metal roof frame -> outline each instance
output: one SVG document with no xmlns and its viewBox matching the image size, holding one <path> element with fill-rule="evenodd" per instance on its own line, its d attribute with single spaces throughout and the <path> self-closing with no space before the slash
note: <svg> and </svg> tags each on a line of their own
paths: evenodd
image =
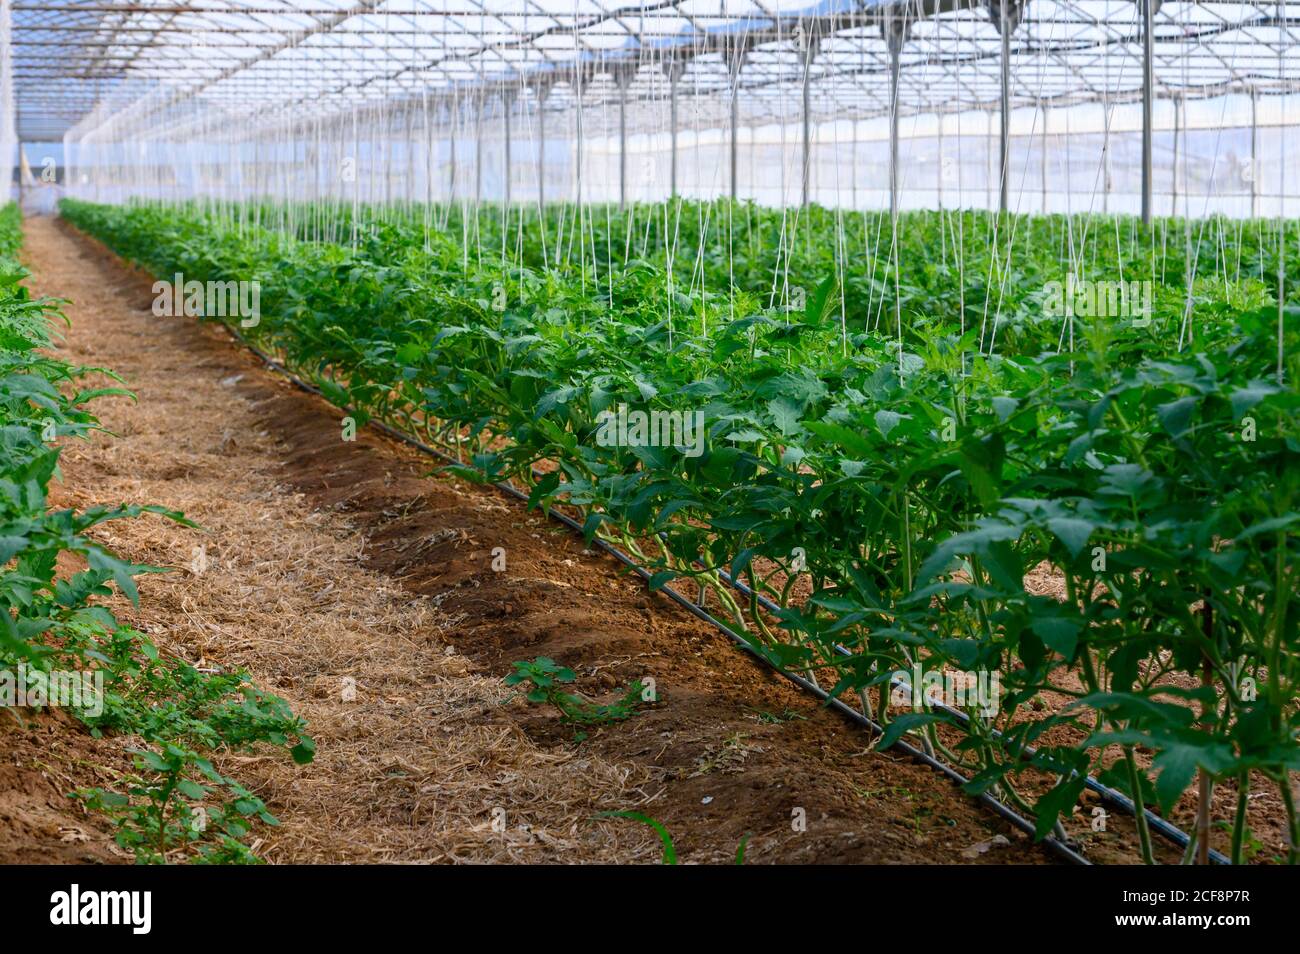
<svg viewBox="0 0 1300 954">
<path fill-rule="evenodd" d="M 232 117 L 316 117 L 433 96 L 460 102 L 516 89 L 554 88 L 547 109 L 571 110 L 580 91 L 584 104 L 609 104 L 620 90 L 602 77 L 630 74 L 626 94 L 636 103 L 663 96 L 662 72 L 668 64 L 681 63 L 684 95 L 726 101 L 733 82 L 727 61 L 742 53 L 745 60 L 736 80 L 746 123 L 783 121 L 798 111 L 802 46 L 812 37 L 817 52 L 808 68 L 816 119 L 871 117 L 889 112 L 889 53 L 879 24 L 893 18 L 910 22 L 910 36 L 900 55 L 900 113 L 998 107 L 1000 38 L 983 0 L 726 0 L 341 0 L 13 0 L 13 68 L 20 139 L 57 139 L 93 112 L 100 118 L 139 108 L 155 109 L 198 97 Z M 1013 107 L 1045 102 L 1121 101 L 1132 98 L 1143 82 L 1139 6 L 1129 0 L 1031 0 L 1009 44 Z M 1197 96 L 1233 91 L 1267 93 L 1295 88 L 1278 53 L 1290 45 L 1300 17 L 1284 16 L 1285 4 L 1227 0 L 1207 3 L 1165 2 L 1154 16 L 1155 96 Z M 522 96 L 517 108 L 530 108 L 536 97 Z"/>
</svg>

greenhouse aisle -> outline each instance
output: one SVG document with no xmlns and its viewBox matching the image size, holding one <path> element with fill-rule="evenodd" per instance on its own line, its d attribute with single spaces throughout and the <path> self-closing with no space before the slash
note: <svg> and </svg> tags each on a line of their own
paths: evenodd
<svg viewBox="0 0 1300 954">
<path fill-rule="evenodd" d="M 658 861 L 655 833 L 630 819 L 594 817 L 604 810 L 635 810 L 665 823 L 684 861 L 727 861 L 747 837 L 747 861 L 1045 863 L 1049 858 L 932 773 L 905 760 L 868 752 L 865 738 L 750 662 L 717 635 L 581 548 L 582 543 L 492 491 L 428 477 L 431 462 L 366 432 L 344 442 L 336 411 L 275 377 L 213 326 L 152 315 L 150 281 L 53 218 L 28 219 L 24 252 L 34 292 L 71 299 L 65 350 L 71 361 L 117 370 L 139 399 L 108 398 L 95 406 L 109 433 L 64 447 L 60 506 L 149 502 L 183 510 L 205 533 L 151 519 L 115 523 L 99 537 L 130 560 L 178 569 L 141 579 L 142 608 L 113 607 L 169 651 L 202 667 L 245 667 L 258 684 L 282 696 L 308 720 L 320 751 L 309 767 L 262 755 L 231 756 L 220 766 L 263 797 L 282 823 L 253 848 L 272 862 L 393 861 Z M 514 661 L 549 655 L 578 671 L 578 689 L 605 700 L 633 679 L 654 677 L 661 701 L 626 722 L 593 730 L 580 745 L 552 714 L 514 697 L 500 680 Z M 103 784 L 83 755 L 88 746 L 108 769 L 130 770 L 125 744 L 82 740 L 69 748 L 54 787 Z M 112 851 L 102 824 L 77 816 L 87 855 Z M 508 561 L 502 573 L 490 566 L 497 547 Z"/>
</svg>

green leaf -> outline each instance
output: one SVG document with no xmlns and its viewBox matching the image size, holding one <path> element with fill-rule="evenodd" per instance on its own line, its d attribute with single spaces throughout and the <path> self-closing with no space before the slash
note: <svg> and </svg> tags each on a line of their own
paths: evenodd
<svg viewBox="0 0 1300 954">
<path fill-rule="evenodd" d="M 649 826 L 659 835 L 663 848 L 663 865 L 677 865 L 677 856 L 673 842 L 665 826 L 656 820 L 640 813 L 628 811 L 612 811 L 610 812 L 601 812 L 598 817 L 615 817 L 633 820 Z"/>
<path fill-rule="evenodd" d="M 206 795 L 208 790 L 201 785 L 189 779 L 183 779 L 178 782 L 176 787 L 179 792 L 189 798 L 195 800 L 202 800 Z"/>
<path fill-rule="evenodd" d="M 886 409 L 882 409 L 876 412 L 874 419 L 876 425 L 882 436 L 887 439 L 889 435 L 898 425 L 902 419 L 902 415 L 896 412 Z"/>
<path fill-rule="evenodd" d="M 1192 417 L 1199 403 L 1199 398 L 1190 396 L 1157 406 L 1156 411 L 1161 423 L 1170 434 L 1175 437 L 1180 437 L 1187 431 Z"/>
<path fill-rule="evenodd" d="M 1258 521 L 1236 535 L 1235 541 L 1240 542 L 1245 541 L 1262 534 L 1270 534 L 1282 530 L 1287 530 L 1300 521 L 1300 514 L 1292 512 L 1279 517 Z"/>
<path fill-rule="evenodd" d="M 1001 496 L 1001 473 L 1005 452 L 1004 444 L 1000 436 L 994 434 L 978 440 L 966 440 L 960 447 L 958 464 L 983 508 L 991 507 Z"/>
<path fill-rule="evenodd" d="M 1057 616 L 1047 616 L 1034 619 L 1030 624 L 1034 633 L 1039 636 L 1046 645 L 1068 660 L 1072 660 L 1076 651 L 1081 624 L 1075 621 Z"/>
<path fill-rule="evenodd" d="M 1057 537 L 1070 553 L 1072 557 L 1076 557 L 1086 545 L 1096 525 L 1089 521 L 1076 517 L 1050 518 L 1046 523 L 1050 531 Z"/>
<path fill-rule="evenodd" d="M 1038 800 L 1035 806 L 1036 813 L 1035 824 L 1035 841 L 1041 841 L 1050 833 L 1058 818 L 1069 815 L 1086 785 L 1086 776 L 1078 775 L 1063 779 L 1052 789 Z"/>
<path fill-rule="evenodd" d="M 819 324 L 824 317 L 833 292 L 837 286 L 837 277 L 833 272 L 817 286 L 813 295 L 807 298 L 805 302 L 805 321 L 810 324 Z"/>
<path fill-rule="evenodd" d="M 1016 410 L 1021 402 L 1016 398 L 1004 396 L 997 396 L 992 398 L 992 405 L 995 413 L 999 420 L 1004 423 Z"/>
<path fill-rule="evenodd" d="M 836 423 L 821 421 L 817 422 L 805 422 L 803 426 L 823 441 L 846 451 L 850 457 L 861 460 L 869 458 L 875 454 L 876 446 L 856 431 Z"/>
<path fill-rule="evenodd" d="M 786 436 L 798 435 L 802 430 L 800 419 L 802 415 L 802 409 L 800 405 L 783 397 L 777 397 L 767 402 L 767 407 L 777 428 Z"/>
<path fill-rule="evenodd" d="M 113 580 L 132 603 L 139 606 L 139 594 L 133 577 L 134 573 L 153 568 L 142 567 L 130 564 L 115 557 L 96 547 L 90 547 L 87 552 L 88 564 L 92 570 L 104 572 Z"/>
<path fill-rule="evenodd" d="M 1269 396 L 1279 393 L 1279 389 L 1274 385 L 1260 381 L 1252 381 L 1247 387 L 1236 389 L 1231 393 L 1229 398 L 1234 419 L 1240 420 L 1250 409 Z"/>
<path fill-rule="evenodd" d="M 312 763 L 316 753 L 316 744 L 312 738 L 305 736 L 301 736 L 299 742 L 291 748 L 290 752 L 294 762 L 301 765 Z"/>
<path fill-rule="evenodd" d="M 896 743 L 907 733 L 939 721 L 944 721 L 938 713 L 918 712 L 907 712 L 893 716 L 881 735 L 877 745 L 877 750 L 886 750 Z"/>
<path fill-rule="evenodd" d="M 2 567 L 17 554 L 27 546 L 28 542 L 27 538 L 22 536 L 0 535 L 0 567 Z"/>
<path fill-rule="evenodd" d="M 664 570 L 653 573 L 648 582 L 648 587 L 651 592 L 656 592 L 678 577 L 679 573 L 669 570 Z"/>
<path fill-rule="evenodd" d="M 1162 813 L 1168 814 L 1191 783 L 1199 768 L 1203 768 L 1212 776 L 1230 769 L 1234 764 L 1232 747 L 1227 743 L 1197 730 L 1182 729 L 1171 732 L 1158 732 L 1146 739 L 1139 733 L 1132 733 L 1131 737 L 1157 750 L 1151 766 L 1159 772 L 1155 782 L 1155 794 Z M 1113 733 L 1115 737 L 1125 733 Z"/>
</svg>

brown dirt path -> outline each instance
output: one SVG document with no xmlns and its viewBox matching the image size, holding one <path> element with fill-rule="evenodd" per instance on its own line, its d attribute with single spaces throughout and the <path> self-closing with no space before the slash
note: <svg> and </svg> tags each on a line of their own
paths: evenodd
<svg viewBox="0 0 1300 954">
<path fill-rule="evenodd" d="M 208 531 L 200 534 L 152 520 L 112 524 L 101 538 L 133 561 L 189 568 L 143 580 L 141 610 L 115 607 L 170 650 L 202 664 L 246 667 L 260 684 L 282 695 L 311 722 L 321 755 L 306 769 L 261 755 L 232 757 L 225 766 L 262 795 L 283 824 L 263 831 L 259 851 L 271 861 L 650 861 L 659 858 L 654 836 L 635 822 L 592 818 L 603 809 L 635 809 L 665 822 L 684 861 L 728 863 L 747 833 L 751 862 L 1044 863 L 1049 857 L 937 776 L 905 759 L 870 752 L 863 735 L 742 655 L 721 636 L 619 572 L 613 561 L 584 551 L 581 541 L 494 491 L 430 476 L 431 461 L 369 432 L 343 442 L 337 411 L 276 377 L 214 327 L 151 316 L 149 279 L 51 219 L 29 219 L 25 254 L 35 291 L 72 299 L 66 352 L 73 361 L 115 368 L 140 399 L 102 401 L 95 408 L 113 434 L 65 449 L 63 503 L 152 502 L 183 510 Z M 553 715 L 512 698 L 499 680 L 513 661 L 542 655 L 575 668 L 582 691 L 605 700 L 631 679 L 654 677 L 662 702 L 628 722 L 595 731 L 579 745 Z M 122 757 L 110 743 L 95 750 L 101 775 Z M 90 773 L 82 758 L 60 768 L 69 778 Z M 981 853 L 968 850 L 1000 834 L 1009 840 Z M 490 568 L 496 546 L 507 554 L 504 573 Z M 356 700 L 344 701 L 343 685 L 356 684 Z"/>
</svg>

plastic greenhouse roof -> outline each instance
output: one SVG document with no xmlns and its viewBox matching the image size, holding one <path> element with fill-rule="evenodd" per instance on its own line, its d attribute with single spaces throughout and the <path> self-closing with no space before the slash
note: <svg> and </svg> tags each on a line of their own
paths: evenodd
<svg viewBox="0 0 1300 954">
<path fill-rule="evenodd" d="M 452 103 L 513 88 L 522 94 L 513 101 L 535 109 L 545 88 L 547 109 L 571 110 L 579 93 L 586 104 L 609 102 L 618 92 L 609 75 L 625 70 L 633 100 L 660 101 L 667 88 L 663 67 L 671 59 L 683 63 L 679 92 L 715 111 L 725 104 L 733 84 L 726 58 L 743 49 L 746 59 L 734 84 L 747 123 L 777 121 L 798 116 L 804 67 L 800 49 L 809 34 L 819 40 L 808 74 L 817 119 L 877 116 L 889 110 L 889 54 L 880 29 L 884 17 L 901 17 L 910 23 L 910 37 L 902 50 L 899 108 L 902 113 L 997 108 L 1000 38 L 983 0 L 572 0 L 12 0 L 14 68 L 20 138 L 53 140 L 94 112 L 94 123 L 145 103 L 158 111 L 196 97 L 237 121 L 252 116 L 307 118 L 431 98 Z M 1014 104 L 1132 100 L 1142 89 L 1140 8 L 1130 0 L 1029 0 L 1010 44 Z M 1269 94 L 1296 87 L 1296 73 L 1284 56 L 1300 26 L 1283 3 L 1234 2 L 1165 2 L 1154 17 L 1156 95 L 1202 97 L 1236 90 Z"/>
</svg>

